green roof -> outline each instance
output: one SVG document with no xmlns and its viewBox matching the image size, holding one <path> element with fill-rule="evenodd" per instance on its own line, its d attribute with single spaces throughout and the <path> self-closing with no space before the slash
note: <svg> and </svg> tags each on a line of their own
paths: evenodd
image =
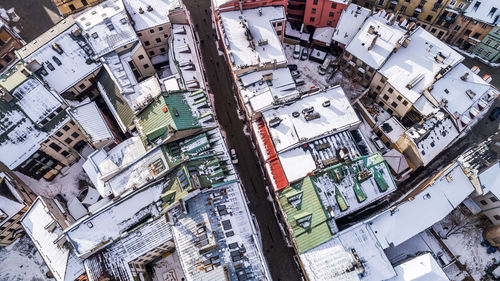
<svg viewBox="0 0 500 281">
<path fill-rule="evenodd" d="M 331 239 L 332 234 L 327 223 L 329 217 L 323 207 L 316 191 L 316 188 L 310 177 L 306 177 L 302 181 L 279 192 L 279 198 L 282 208 L 286 214 L 289 226 L 291 227 L 293 236 L 299 253 L 303 253 Z"/>
<path fill-rule="evenodd" d="M 147 139 L 151 141 L 159 137 L 165 137 L 168 133 L 169 127 L 177 131 L 192 129 L 201 127 L 196 119 L 193 115 L 191 110 L 184 98 L 184 93 L 172 93 L 168 94 L 163 94 L 159 96 L 157 101 L 151 104 L 143 111 L 139 115 L 139 123 L 142 128 L 142 133 Z"/>
</svg>

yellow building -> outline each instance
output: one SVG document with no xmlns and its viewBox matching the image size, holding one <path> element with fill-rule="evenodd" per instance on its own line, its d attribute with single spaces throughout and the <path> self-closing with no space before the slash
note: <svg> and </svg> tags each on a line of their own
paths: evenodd
<svg viewBox="0 0 500 281">
<path fill-rule="evenodd" d="M 53 0 L 53 1 L 57 8 L 60 14 L 64 17 L 68 16 L 69 15 L 83 10 L 90 6 L 92 6 L 104 1 L 105 0 Z"/>
</svg>

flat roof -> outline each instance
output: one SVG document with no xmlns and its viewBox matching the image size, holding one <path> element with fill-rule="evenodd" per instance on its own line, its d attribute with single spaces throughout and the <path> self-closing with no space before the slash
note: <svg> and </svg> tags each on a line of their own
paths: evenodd
<svg viewBox="0 0 500 281">
<path fill-rule="evenodd" d="M 346 48 L 347 51 L 376 70 L 380 68 L 391 55 L 398 41 L 404 38 L 406 31 L 398 26 L 397 24 L 389 25 L 387 24 L 394 15 L 393 14 L 389 15 L 385 11 L 381 11 L 369 17 L 368 17 L 359 31 L 349 43 Z M 370 27 L 373 27 L 375 33 L 369 34 Z M 374 40 L 376 40 L 372 49 L 368 50 Z M 378 35 L 379 37 L 375 39 Z"/>
<path fill-rule="evenodd" d="M 221 24 L 225 34 L 224 43 L 230 55 L 231 61 L 235 69 L 240 69 L 254 65 L 264 65 L 275 62 L 280 63 L 287 61 L 282 45 L 271 22 L 285 20 L 284 6 L 269 6 L 254 9 L 246 9 L 241 12 L 239 10 L 219 13 Z"/>
<path fill-rule="evenodd" d="M 395 117 L 391 117 L 379 126 L 379 129 L 383 131 L 386 136 L 388 137 L 391 142 L 395 144 L 399 138 L 403 135 L 406 130 L 406 129 Z"/>
<path fill-rule="evenodd" d="M 326 46 L 330 46 L 332 39 L 333 33 L 334 35 L 335 28 L 331 27 L 320 27 L 315 29 L 312 39 L 317 41 L 322 42 L 326 44 Z"/>
<path fill-rule="evenodd" d="M 187 89 L 199 89 L 205 87 L 202 75 L 202 65 L 195 48 L 196 44 L 193 37 L 193 32 L 190 26 L 186 24 L 172 24 L 172 33 L 168 43 L 170 44 L 169 53 L 170 62 L 170 68 L 173 74 L 179 73 L 183 81 L 184 85 Z"/>
<path fill-rule="evenodd" d="M 341 87 L 336 86 L 308 95 L 304 96 L 300 99 L 288 105 L 265 111 L 262 114 L 268 126 L 271 137 L 278 152 L 288 149 L 300 143 L 325 135 L 344 130 L 349 129 L 358 125 L 360 121 Z M 313 114 L 319 118 L 307 121 L 302 111 L 313 106 Z M 268 124 L 273 120 L 279 120 L 275 118 L 281 119 L 279 125 L 273 127 Z M 298 118 L 291 115 L 295 112 L 299 113 Z M 330 102 L 329 106 L 323 106 L 323 102 Z"/>
<path fill-rule="evenodd" d="M 465 174 L 460 165 L 455 163 L 423 190 L 410 200 L 404 202 L 400 204 L 393 210 L 388 210 L 370 220 L 368 222 L 384 249 L 393 246 L 397 246 L 415 235 L 423 231 L 437 222 L 441 220 L 454 209 L 475 190 L 473 185 Z"/>
<path fill-rule="evenodd" d="M 140 31 L 161 25 L 168 23 L 169 21 L 168 15 L 169 11 L 179 7 L 183 4 L 178 0 L 123 0 L 125 7 L 128 12 L 134 23 L 134 28 L 136 31 Z M 148 10 L 148 6 L 152 8 L 152 10 Z M 140 13 L 140 9 L 142 9 L 143 13 Z"/>
<path fill-rule="evenodd" d="M 387 281 L 449 281 L 449 279 L 441 267 L 434 258 L 431 253 L 426 253 L 400 264 L 394 268 L 397 275 Z"/>
<path fill-rule="evenodd" d="M 448 67 L 452 67 L 461 62 L 464 57 L 443 42 L 421 27 L 418 27 L 410 36 L 411 40 L 407 47 L 401 46 L 397 52 L 393 54 L 381 68 L 380 73 L 387 78 L 388 83 L 398 91 L 402 95 L 412 103 L 415 103 L 425 89 L 434 83 L 436 75 Z M 412 85 L 410 90 L 407 85 Z M 444 61 L 439 62 L 440 58 Z"/>
<path fill-rule="evenodd" d="M 349 4 L 346 10 L 342 11 L 339 21 L 337 25 L 333 34 L 332 40 L 340 43 L 346 45 L 352 40 L 361 27 L 366 18 L 371 14 L 371 10 L 362 7 L 355 4 Z"/>
</svg>

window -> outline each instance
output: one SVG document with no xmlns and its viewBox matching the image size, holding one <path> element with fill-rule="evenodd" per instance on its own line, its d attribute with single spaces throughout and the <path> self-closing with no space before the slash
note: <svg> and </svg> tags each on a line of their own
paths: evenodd
<svg viewBox="0 0 500 281">
<path fill-rule="evenodd" d="M 456 0 L 452 0 L 451 2 L 450 0 L 449 6 L 452 7 L 456 4 Z"/>
<path fill-rule="evenodd" d="M 71 154 L 67 151 L 62 151 L 61 154 L 66 158 L 68 158 L 70 155 Z"/>
<path fill-rule="evenodd" d="M 331 7 L 332 9 L 336 9 L 337 8 L 336 3 L 332 3 Z"/>
<path fill-rule="evenodd" d="M 155 52 L 153 51 L 149 51 L 149 55 L 152 56 L 156 55 L 155 54 Z"/>
<path fill-rule="evenodd" d="M 318 0 L 313 0 L 313 4 L 316 5 L 318 4 Z"/>
<path fill-rule="evenodd" d="M 277 30 L 277 35 L 281 35 L 282 33 L 282 31 L 280 29 L 278 32 Z"/>
<path fill-rule="evenodd" d="M 149 41 L 145 41 L 144 43 L 146 46 L 150 46 L 150 42 Z"/>
<path fill-rule="evenodd" d="M 333 12 L 329 12 L 329 17 L 333 17 L 334 15 L 334 13 Z"/>
<path fill-rule="evenodd" d="M 332 25 L 332 21 L 328 20 L 330 21 L 327 21 L 327 25 L 330 25 L 328 26 Z"/>
<path fill-rule="evenodd" d="M 489 39 L 485 42 L 486 45 L 490 45 L 492 41 L 493 40 Z"/>
<path fill-rule="evenodd" d="M 383 99 L 387 101 L 389 98 L 388 96 L 384 94 Z"/>
<path fill-rule="evenodd" d="M 463 38 L 459 38 L 457 42 L 458 46 L 459 45 L 465 40 Z"/>
<path fill-rule="evenodd" d="M 491 196 L 490 199 L 491 202 L 497 202 L 498 200 L 495 196 Z"/>
<path fill-rule="evenodd" d="M 168 38 L 168 35 L 166 34 L 164 34 L 164 38 Z"/>
<path fill-rule="evenodd" d="M 166 49 L 164 48 L 160 48 L 160 52 L 165 53 L 166 51 Z"/>
<path fill-rule="evenodd" d="M 402 100 L 402 96 L 398 95 L 397 98 L 398 101 L 401 101 Z"/>
<path fill-rule="evenodd" d="M 386 110 L 389 114 L 393 115 L 391 114 L 393 114 L 393 110 L 389 108 Z"/>
<path fill-rule="evenodd" d="M 408 105 L 408 103 L 405 99 L 405 101 L 403 101 L 403 105 L 406 106 Z"/>
<path fill-rule="evenodd" d="M 58 137 L 60 137 L 64 134 L 63 133 L 59 131 L 54 134 Z"/>
<path fill-rule="evenodd" d="M 78 87 L 82 90 L 85 89 L 86 86 L 82 83 L 82 85 L 81 83 Z"/>
<path fill-rule="evenodd" d="M 74 139 L 68 138 L 67 138 L 63 141 L 67 144 L 70 144 L 73 140 Z"/>
<path fill-rule="evenodd" d="M 143 33 L 139 32 L 136 34 L 140 37 L 143 35 L 141 34 Z"/>
<path fill-rule="evenodd" d="M 377 92 L 378 91 L 382 88 L 381 87 L 379 84 L 376 88 Z"/>
<path fill-rule="evenodd" d="M 488 23 L 487 25 L 486 23 L 482 25 L 483 30 L 484 29 L 488 27 Z"/>
<path fill-rule="evenodd" d="M 154 33 L 156 31 L 154 29 L 150 29 L 150 33 Z"/>
<path fill-rule="evenodd" d="M 59 152 L 62 148 L 58 145 L 54 143 L 50 143 L 52 144 L 49 144 L 49 148 L 50 147 L 56 151 L 57 152 Z"/>
<path fill-rule="evenodd" d="M 440 31 L 437 36 L 439 38 L 441 38 L 444 34 L 444 32 L 442 31 Z"/>
<path fill-rule="evenodd" d="M 67 125 L 65 125 L 63 128 L 64 131 L 67 131 L 71 128 Z"/>
<path fill-rule="evenodd" d="M 473 39 L 474 38 L 478 39 L 481 35 L 481 34 L 477 32 L 473 35 Z"/>
<path fill-rule="evenodd" d="M 428 15 L 425 20 L 427 21 L 431 21 L 433 17 L 431 16 L 433 15 Z"/>
<path fill-rule="evenodd" d="M 495 215 L 493 216 L 495 220 L 500 220 L 500 216 L 499 215 Z"/>
<path fill-rule="evenodd" d="M 391 88 L 389 88 L 388 91 L 389 93 L 393 93 L 395 91 Z"/>
<path fill-rule="evenodd" d="M 467 36 L 471 34 L 472 31 L 469 29 L 467 30 L 466 30 L 464 34 Z"/>
<path fill-rule="evenodd" d="M 454 27 L 454 31 L 456 31 L 460 30 L 460 27 L 462 27 L 458 25 Z"/>
<path fill-rule="evenodd" d="M 380 82 L 385 83 L 386 82 L 386 78 L 385 77 L 381 77 Z"/>
<path fill-rule="evenodd" d="M 144 59 L 144 56 L 142 54 L 138 56 L 139 61 L 140 60 Z"/>
<path fill-rule="evenodd" d="M 74 132 L 70 135 L 74 138 L 78 138 L 79 136 L 80 135 L 76 132 Z"/>
<path fill-rule="evenodd" d="M 282 22 L 278 22 L 277 25 L 278 26 L 282 26 Z"/>
<path fill-rule="evenodd" d="M 67 7 L 69 7 L 71 11 L 75 11 L 76 9 L 74 5 L 72 4 L 71 4 Z"/>
<path fill-rule="evenodd" d="M 431 31 L 431 33 L 434 33 L 438 30 L 436 28 L 432 28 Z"/>
<path fill-rule="evenodd" d="M 75 125 L 75 123 L 72 119 L 70 122 L 71 125 Z"/>
<path fill-rule="evenodd" d="M 150 68 L 149 67 L 149 65 L 147 64 L 145 64 L 143 65 L 144 69 Z"/>
<path fill-rule="evenodd" d="M 161 38 L 157 38 L 154 40 L 158 43 L 162 42 L 161 41 Z"/>
<path fill-rule="evenodd" d="M 379 0 L 378 3 L 378 5 L 383 5 L 385 1 L 386 0 Z"/>
<path fill-rule="evenodd" d="M 159 27 L 158 30 L 161 31 L 163 30 L 163 27 Z"/>
<path fill-rule="evenodd" d="M 402 5 L 400 9 L 401 14 L 402 13 L 406 11 L 407 7 L 404 5 Z"/>
<path fill-rule="evenodd" d="M 488 204 L 485 200 L 481 200 L 480 203 L 483 205 L 487 205 Z"/>
<path fill-rule="evenodd" d="M 312 8 L 311 12 L 312 14 L 316 14 L 316 8 Z"/>
<path fill-rule="evenodd" d="M 391 105 L 393 108 L 397 108 L 398 104 L 396 102 L 392 102 Z"/>
<path fill-rule="evenodd" d="M 496 43 L 494 46 L 495 50 L 496 48 L 497 50 L 500 45 L 500 43 Z"/>
<path fill-rule="evenodd" d="M 310 17 L 310 22 L 314 22 L 315 21 L 315 17 Z"/>
<path fill-rule="evenodd" d="M 81 0 L 82 4 L 82 5 L 87 6 L 88 4 L 86 0 Z"/>
</svg>

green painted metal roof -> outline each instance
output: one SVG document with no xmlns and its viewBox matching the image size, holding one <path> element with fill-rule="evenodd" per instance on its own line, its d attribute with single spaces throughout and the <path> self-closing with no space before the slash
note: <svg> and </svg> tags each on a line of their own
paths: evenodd
<svg viewBox="0 0 500 281">
<path fill-rule="evenodd" d="M 314 185 L 310 177 L 306 177 L 300 182 L 279 192 L 279 197 L 280 203 L 287 217 L 288 223 L 292 230 L 299 253 L 305 252 L 331 239 L 332 234 L 327 223 L 328 217 L 327 213 L 324 209 L 319 198 Z M 311 215 L 310 221 L 310 225 L 306 228 L 298 224 L 297 220 L 308 216 Z M 294 196 L 296 200 L 300 196 L 300 202 L 291 203 Z"/>
</svg>

